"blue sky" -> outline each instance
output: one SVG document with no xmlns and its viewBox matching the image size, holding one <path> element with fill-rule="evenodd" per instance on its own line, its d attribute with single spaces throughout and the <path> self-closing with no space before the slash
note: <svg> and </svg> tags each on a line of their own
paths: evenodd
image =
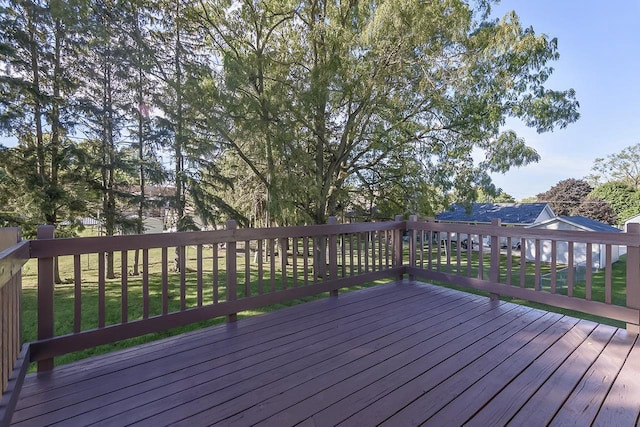
<svg viewBox="0 0 640 427">
<path fill-rule="evenodd" d="M 506 127 L 514 130 L 542 155 L 539 163 L 512 170 L 505 174 L 492 175 L 495 184 L 518 200 L 546 191 L 559 181 L 570 178 L 580 179 L 588 175 L 595 159 L 619 152 L 626 147 L 640 143 L 640 39 L 638 21 L 640 17 L 640 2 L 636 0 L 503 0 L 493 9 L 494 15 L 502 17 L 507 11 L 515 10 L 523 26 L 532 26 L 537 33 L 557 38 L 560 59 L 551 64 L 555 71 L 548 81 L 547 87 L 558 90 L 574 88 L 580 105 L 581 118 L 566 128 L 549 133 L 539 134 L 517 122 L 509 122 Z"/>
</svg>

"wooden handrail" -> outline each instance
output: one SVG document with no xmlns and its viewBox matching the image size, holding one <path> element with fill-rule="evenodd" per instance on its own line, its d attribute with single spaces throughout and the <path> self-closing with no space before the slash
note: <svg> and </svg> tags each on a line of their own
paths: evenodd
<svg viewBox="0 0 640 427">
<path fill-rule="evenodd" d="M 625 233 L 558 230 L 544 230 L 515 227 L 503 227 L 497 219 L 490 225 L 477 225 L 424 221 L 412 218 L 405 225 L 415 235 L 437 235 L 440 243 L 444 247 L 445 255 L 434 255 L 430 242 L 428 262 L 424 263 L 425 253 L 424 248 L 409 249 L 415 258 L 423 260 L 421 266 L 412 261 L 407 268 L 407 274 L 429 280 L 444 282 L 489 292 L 494 298 L 501 295 L 523 299 L 558 307 L 580 311 L 625 322 L 629 331 L 638 333 L 640 321 L 640 225 L 632 223 Z M 612 279 L 611 270 L 614 247 L 626 253 L 627 259 L 626 282 L 626 305 L 612 305 Z M 576 298 L 574 286 L 574 269 L 577 263 L 576 254 L 581 248 L 584 252 L 585 263 L 590 267 L 585 269 L 585 298 Z M 594 283 L 592 269 L 593 265 L 606 268 L 604 278 L 604 301 L 592 301 Z M 558 294 L 558 272 L 562 263 L 568 266 L 567 295 Z M 542 265 L 548 266 L 550 278 L 549 291 L 541 288 Z M 514 265 L 513 242 L 521 243 L 520 264 Z M 490 242 L 490 260 L 486 265 L 486 242 Z M 459 244 L 466 238 L 468 247 L 461 252 Z M 528 264 L 532 264 L 533 274 L 526 272 Z M 414 237 L 410 242 L 410 246 L 417 245 Z M 470 272 L 477 269 L 477 274 L 474 278 Z M 506 248 L 501 248 L 501 243 L 507 241 Z M 484 270 L 489 267 L 488 275 Z"/>
<path fill-rule="evenodd" d="M 22 242 L 20 230 L 16 228 L 0 229 L 0 397 L 0 426 L 8 425 L 28 366 L 28 349 L 28 345 L 22 346 L 21 303 L 21 295 L 22 281 L 21 270 L 23 265 L 29 258 L 29 247 L 28 242 Z"/>
<path fill-rule="evenodd" d="M 501 226 L 498 220 L 489 226 L 418 221 L 417 215 L 406 221 L 397 216 L 394 222 L 339 224 L 333 219 L 326 225 L 248 229 L 238 229 L 234 221 L 228 221 L 226 230 L 148 235 L 54 239 L 52 226 L 40 228 L 38 239 L 29 244 L 30 256 L 38 259 L 39 280 L 38 297 L 38 341 L 33 344 L 31 354 L 41 370 L 52 369 L 54 357 L 68 352 L 219 316 L 226 316 L 229 322 L 237 320 L 237 312 L 324 292 L 335 295 L 341 287 L 351 286 L 382 278 L 420 278 L 465 286 L 490 292 L 493 297 L 504 295 L 587 312 L 627 322 L 629 330 L 635 331 L 640 320 L 640 227 L 631 226 L 627 233 L 603 233 L 574 231 L 536 230 Z M 106 320 L 105 288 L 110 282 L 105 278 L 104 262 L 99 263 L 99 316 L 97 329 L 82 330 L 80 321 L 82 305 L 77 299 L 81 294 L 83 282 L 78 264 L 80 255 L 93 253 L 101 260 L 106 252 L 120 253 L 124 261 L 121 268 L 122 294 L 127 293 L 127 250 L 143 249 L 144 314 L 138 319 L 128 314 L 126 294 L 122 298 L 122 322 L 111 324 Z M 568 264 L 575 265 L 574 250 L 584 245 L 593 248 L 604 247 L 605 265 L 611 266 L 612 247 L 622 246 L 627 252 L 627 302 L 625 306 L 611 304 L 611 275 L 607 274 L 607 301 L 591 301 L 592 273 L 588 270 L 586 280 L 589 288 L 585 298 L 576 298 L 572 284 L 568 287 L 566 296 L 558 293 L 557 277 L 563 241 L 569 249 Z M 53 278 L 54 258 L 66 255 L 75 256 L 76 316 L 73 333 L 62 337 L 53 336 Z M 148 259 L 150 250 L 162 250 L 161 295 L 162 312 L 158 314 L 150 313 Z M 196 246 L 197 268 L 188 270 L 185 247 Z M 480 249 L 456 245 L 463 236 L 478 236 Z M 523 256 L 518 264 L 510 246 L 516 242 L 521 243 L 523 252 L 531 252 L 532 259 Z M 541 287 L 542 266 L 551 270 L 551 284 L 546 290 Z M 197 286 L 197 303 L 192 304 L 186 300 L 187 286 Z M 170 267 L 174 252 L 172 248 L 179 248 L 176 257 L 179 273 L 171 277 Z M 203 263 L 203 246 L 211 247 L 213 265 Z M 180 308 L 176 311 L 167 304 L 172 294 L 180 300 Z M 249 276 L 257 274 L 257 288 L 251 288 Z M 545 241 L 552 241 L 547 255 L 542 254 Z M 178 288 L 172 289 L 170 277 L 176 278 Z M 500 243 L 507 241 L 509 248 L 501 250 Z M 226 263 L 218 264 L 216 260 L 223 255 Z M 551 256 L 552 261 L 547 265 L 544 256 Z M 477 266 L 472 266 L 469 260 L 476 258 Z M 573 268 L 568 275 L 573 280 Z M 440 244 L 445 251 L 440 255 Z"/>
<path fill-rule="evenodd" d="M 327 225 L 252 229 L 237 229 L 235 221 L 229 221 L 225 230 L 215 231 L 132 236 L 97 237 L 69 239 L 53 239 L 53 229 L 41 226 L 37 240 L 32 242 L 31 252 L 39 261 L 38 309 L 39 313 L 38 340 L 31 345 L 31 361 L 37 361 L 39 371 L 53 369 L 53 357 L 74 351 L 225 315 L 230 323 L 235 321 L 239 312 L 326 292 L 336 296 L 340 288 L 358 285 L 383 278 L 401 277 L 403 273 L 401 237 L 405 222 L 339 224 L 332 217 Z M 99 316 L 97 329 L 82 330 L 63 336 L 53 336 L 53 267 L 55 257 L 70 255 L 75 257 L 74 283 L 82 285 L 78 256 L 89 253 L 98 254 L 98 270 Z M 127 279 L 127 250 L 143 249 L 143 262 L 148 262 L 148 251 L 160 249 L 162 253 L 161 291 L 163 311 L 153 317 L 147 308 L 141 318 L 133 318 L 127 311 L 127 293 L 133 279 Z M 121 255 L 121 322 L 113 324 L 105 323 L 105 289 L 111 282 L 105 278 L 103 254 L 110 251 Z M 171 248 L 175 247 L 177 274 L 173 276 L 179 286 L 172 291 L 169 268 Z M 186 246 L 196 246 L 196 270 L 186 268 Z M 211 248 L 213 265 L 209 264 L 205 280 L 203 272 L 203 245 Z M 187 286 L 197 286 L 197 304 L 187 304 L 186 298 Z M 151 297 L 148 293 L 148 264 L 141 268 L 147 284 L 142 307 L 148 307 Z M 168 304 L 172 292 L 179 295 L 180 308 L 172 311 Z M 376 249 L 362 254 L 362 242 L 375 242 Z M 352 260 L 351 268 L 338 268 L 339 259 Z M 253 290 L 249 283 L 251 275 L 257 275 L 258 288 Z M 82 303 L 74 308 L 76 320 L 81 317 Z M 225 263 L 218 263 L 218 250 L 224 254 Z M 214 297 L 203 303 L 205 293 Z M 275 262 L 275 250 L 279 251 L 279 262 Z M 187 271 L 197 277 L 187 280 Z M 260 250 L 260 255 L 252 256 L 250 252 Z M 76 287 L 76 300 L 82 292 Z M 238 283 L 243 275 L 245 283 Z"/>
</svg>

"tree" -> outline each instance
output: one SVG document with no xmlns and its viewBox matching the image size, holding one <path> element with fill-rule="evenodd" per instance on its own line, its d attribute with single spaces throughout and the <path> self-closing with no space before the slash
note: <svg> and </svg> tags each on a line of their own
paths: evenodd
<svg viewBox="0 0 640 427">
<path fill-rule="evenodd" d="M 599 158 L 595 159 L 592 169 L 593 173 L 588 177 L 595 185 L 612 181 L 617 181 L 628 185 L 635 190 L 640 190 L 640 143 L 635 145 L 627 147 L 618 153 L 611 154 L 605 158 Z"/>
<path fill-rule="evenodd" d="M 562 216 L 571 215 L 578 215 L 578 208 L 591 192 L 593 188 L 585 181 L 571 178 L 559 182 L 546 192 L 537 195 L 537 201 L 549 203 L 550 206 L 555 213 Z"/>
<path fill-rule="evenodd" d="M 477 201 L 484 203 L 514 203 L 516 202 L 514 197 L 506 193 L 500 189 L 494 194 L 490 194 L 485 192 L 482 188 L 478 189 Z"/>
<path fill-rule="evenodd" d="M 588 199 L 597 198 L 605 201 L 611 206 L 615 213 L 618 221 L 623 221 L 640 213 L 640 191 L 633 188 L 625 183 L 619 182 L 608 182 L 597 187 L 589 194 Z"/>
<path fill-rule="evenodd" d="M 575 215 L 584 216 L 607 224 L 614 225 L 617 223 L 617 216 L 611 205 L 604 200 L 589 196 L 583 200 L 581 204 L 577 207 L 573 213 Z"/>
<path fill-rule="evenodd" d="M 282 220 L 286 214 L 309 223 L 324 223 L 328 215 L 337 215 L 345 196 L 355 190 L 364 197 L 377 197 L 381 189 L 371 188 L 383 176 L 389 177 L 388 185 L 401 187 L 408 181 L 397 172 L 406 158 L 420 167 L 407 170 L 424 184 L 413 187 L 432 193 L 423 199 L 442 205 L 454 190 L 464 200 L 472 201 L 475 187 L 492 188 L 488 172 L 500 172 L 538 160 L 539 155 L 512 131 L 500 132 L 507 116 L 515 117 L 542 132 L 571 123 L 579 117 L 573 90 L 556 92 L 543 86 L 552 70 L 546 63 L 558 57 L 556 41 L 521 26 L 514 12 L 499 20 L 488 20 L 488 1 L 471 5 L 464 1 L 436 2 L 415 2 L 397 1 L 350 3 L 316 1 L 278 2 L 238 2 L 230 9 L 200 1 L 196 19 L 206 32 L 212 55 L 220 60 L 219 68 L 199 89 L 209 109 L 202 111 L 227 147 L 245 162 L 246 173 L 255 174 L 265 187 L 268 212 Z M 477 165 L 472 154 L 479 149 L 486 157 Z"/>
<path fill-rule="evenodd" d="M 73 64 L 78 52 L 83 19 L 86 15 L 86 1 L 57 2 L 41 0 L 5 0 L 0 3 L 0 50 L 5 53 L 0 81 L 3 99 L 0 103 L 0 128 L 18 139 L 20 145 L 4 153 L 3 165 L 5 172 L 13 178 L 17 187 L 16 208 L 21 218 L 14 219 L 31 224 L 35 222 L 57 226 L 63 221 L 72 223 L 76 215 L 84 210 L 83 191 L 71 191 L 70 185 L 76 188 L 73 175 L 78 158 L 76 148 L 69 136 L 73 129 L 75 112 L 72 100 L 77 87 Z M 56 261 L 54 274 L 56 282 L 60 282 Z M 59 229 L 58 233 L 65 233 L 64 229 Z M 17 170 L 18 165 L 25 169 Z"/>
</svg>

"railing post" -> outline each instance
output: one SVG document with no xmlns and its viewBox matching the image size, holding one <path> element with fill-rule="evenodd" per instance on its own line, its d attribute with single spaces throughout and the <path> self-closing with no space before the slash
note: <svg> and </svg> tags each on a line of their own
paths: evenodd
<svg viewBox="0 0 640 427">
<path fill-rule="evenodd" d="M 500 276 L 500 235 L 499 235 L 501 224 L 501 220 L 498 218 L 492 218 L 491 224 L 495 229 L 491 236 L 491 242 L 490 271 L 489 280 L 494 283 L 498 283 Z M 500 295 L 496 293 L 490 293 L 490 298 L 493 300 L 499 300 Z"/>
<path fill-rule="evenodd" d="M 394 235 L 393 250 L 394 254 L 393 265 L 395 267 L 402 267 L 403 263 L 403 250 L 402 237 L 406 227 L 396 227 Z M 395 215 L 395 221 L 399 222 L 403 221 L 403 215 Z M 402 280 L 403 276 L 401 272 L 396 279 L 398 280 Z"/>
<path fill-rule="evenodd" d="M 54 314 L 53 310 L 54 300 L 54 257 L 38 258 L 38 299 L 37 303 L 38 311 L 38 340 L 53 338 L 54 332 Z M 37 235 L 37 239 L 54 239 L 55 227 L 51 225 L 38 226 Z M 38 372 L 49 371 L 53 369 L 54 363 L 53 358 L 38 360 Z"/>
<path fill-rule="evenodd" d="M 227 301 L 233 301 L 237 300 L 237 277 L 236 240 L 228 241 L 226 245 L 226 289 L 227 293 L 226 298 Z M 227 221 L 226 226 L 227 230 L 235 230 L 237 227 L 237 222 L 231 219 Z M 237 319 L 237 313 L 232 313 L 227 315 L 227 322 L 235 322 Z"/>
<path fill-rule="evenodd" d="M 338 260 L 337 247 L 337 234 L 332 232 L 329 236 L 329 279 L 337 279 L 338 275 L 338 271 L 337 264 Z M 331 215 L 328 219 L 328 225 L 338 225 L 337 217 Z M 330 296 L 338 296 L 338 288 L 330 291 Z"/>
<path fill-rule="evenodd" d="M 626 288 L 626 303 L 627 307 L 640 311 L 640 224 L 634 223 L 628 223 L 626 232 L 635 236 L 636 245 L 627 247 Z M 626 328 L 632 333 L 640 334 L 640 315 L 635 319 L 635 323 L 627 323 Z"/>
<path fill-rule="evenodd" d="M 2 266 L 2 276 L 7 282 L 0 282 L 0 398 L 5 390 L 19 354 L 21 343 L 21 304 L 20 300 L 21 292 L 21 270 L 15 271 L 12 266 Z M 21 241 L 20 229 L 11 227 L 0 229 L 0 251 L 10 248 Z M 0 422 L 4 419 L 0 416 Z"/>
<path fill-rule="evenodd" d="M 409 242 L 409 267 L 416 267 L 416 260 L 417 252 L 416 248 L 417 244 L 417 230 L 413 229 L 409 230 L 408 226 L 406 231 L 411 231 L 409 234 L 410 237 Z M 409 222 L 418 222 L 418 216 L 414 214 L 409 217 Z M 410 273 L 409 278 L 410 281 L 415 281 L 415 275 Z"/>
</svg>

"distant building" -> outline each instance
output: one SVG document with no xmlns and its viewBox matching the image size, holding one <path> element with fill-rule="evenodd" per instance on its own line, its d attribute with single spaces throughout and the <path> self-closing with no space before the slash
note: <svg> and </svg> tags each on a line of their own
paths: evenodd
<svg viewBox="0 0 640 427">
<path fill-rule="evenodd" d="M 450 222 L 474 224 L 490 224 L 492 220 L 497 218 L 501 220 L 502 225 L 526 226 L 541 222 L 555 217 L 555 213 L 547 203 L 473 203 L 469 212 L 463 205 L 453 204 L 448 210 L 443 212 L 436 216 L 436 220 L 443 222 Z"/>
<path fill-rule="evenodd" d="M 618 233 L 622 231 L 620 229 L 593 219 L 581 216 L 560 216 L 529 226 L 526 228 L 537 229 L 579 231 L 610 232 Z M 600 244 L 592 244 L 592 269 L 599 269 L 604 268 L 606 264 L 606 245 Z M 586 243 L 574 243 L 574 250 L 573 261 L 574 265 L 578 265 L 585 264 L 587 260 L 587 247 Z M 569 251 L 567 242 L 556 241 L 556 262 L 559 264 L 568 264 Z M 552 257 L 551 241 L 547 240 L 540 241 L 541 261 L 547 263 L 551 261 Z M 535 241 L 531 239 L 527 239 L 526 244 L 525 255 L 527 260 L 535 260 L 536 252 Z M 617 261 L 624 252 L 624 248 L 617 246 L 612 246 L 612 262 Z"/>
</svg>

